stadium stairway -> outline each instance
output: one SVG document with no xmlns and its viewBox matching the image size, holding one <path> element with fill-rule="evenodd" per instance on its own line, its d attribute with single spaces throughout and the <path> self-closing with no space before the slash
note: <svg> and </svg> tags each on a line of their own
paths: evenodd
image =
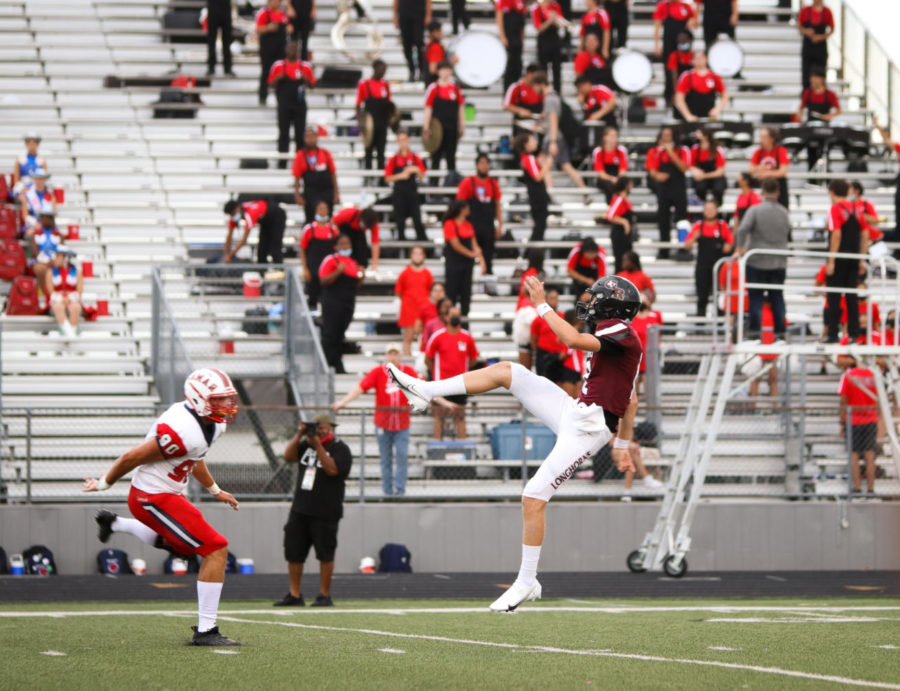
<svg viewBox="0 0 900 691">
<path fill-rule="evenodd" d="M 215 362 L 240 375 L 242 362 L 277 361 L 283 352 L 278 335 L 249 337 L 242 333 L 243 311 L 252 304 L 240 297 L 209 294 L 180 279 L 191 247 L 222 243 L 222 203 L 230 193 L 287 193 L 290 175 L 274 167 L 275 110 L 255 103 L 259 65 L 251 44 L 236 60 L 237 79 L 216 78 L 200 91 L 204 104 L 193 120 L 157 120 L 152 117 L 159 90 L 145 87 L 104 88 L 104 77 L 161 76 L 175 71 L 201 76 L 205 71 L 205 44 L 169 42 L 159 29 L 168 3 L 157 0 L 0 0 L 0 59 L 4 64 L 0 161 L 21 154 L 21 133 L 39 129 L 54 184 L 67 190 L 58 225 L 79 224 L 81 239 L 70 243 L 93 267 L 94 278 L 86 279 L 85 300 L 108 299 L 111 315 L 84 325 L 82 337 L 70 345 L 53 338 L 53 322 L 46 317 L 3 319 L 3 404 L 6 409 L 46 406 L 73 409 L 72 418 L 32 418 L 34 477 L 46 497 L 71 494 L 71 480 L 104 465 L 146 427 L 159 400 L 146 373 L 151 335 L 151 267 L 166 264 L 167 294 L 194 362 Z M 728 114 L 757 124 L 765 114 L 796 111 L 799 77 L 799 39 L 794 24 L 759 21 L 775 2 L 757 0 L 741 9 L 751 15 L 738 29 L 746 57 L 743 84 L 766 84 L 765 92 L 742 92 L 741 81 L 729 80 L 733 101 Z M 716 494 L 780 494 L 784 492 L 783 429 L 735 414 L 726 416 L 713 463 Z M 656 258 L 655 200 L 641 178 L 632 199 L 644 220 L 638 249 L 660 295 L 657 305 L 667 323 L 684 327 L 663 340 L 668 358 L 692 360 L 707 349 L 708 337 L 691 330 L 709 321 L 693 317 L 693 266 Z M 381 200 L 389 193 L 378 173 L 359 170 L 362 146 L 343 126 L 353 120 L 353 92 L 312 91 L 308 121 L 327 128 L 326 146 L 336 155 L 343 202 Z M 348 337 L 359 342 L 361 353 L 344 357 L 349 374 L 336 376 L 336 395 L 343 395 L 378 358 L 394 335 L 373 335 L 373 325 L 394 319 L 393 283 L 406 261 L 387 257 L 367 280 Z M 506 331 L 514 309 L 518 260 L 495 261 L 496 294 L 476 289 L 469 325 L 486 359 L 514 359 L 515 350 Z M 565 283 L 566 234 L 592 234 L 610 251 L 607 231 L 592 220 L 606 206 L 596 193 L 587 206 L 580 191 L 559 173 L 546 244 L 561 254 L 547 263 L 548 279 Z M 462 174 L 470 174 L 476 149 L 493 145 L 510 129 L 499 83 L 485 90 L 465 90 L 477 113 L 458 149 Z M 792 216 L 798 248 L 818 247 L 828 202 L 821 186 L 807 185 L 803 158 L 792 165 Z M 496 477 L 503 470 L 485 464 L 483 482 L 416 479 L 409 494 L 517 497 L 521 483 Z M 643 152 L 667 114 L 661 106 L 662 72 L 654 63 L 655 79 L 644 95 L 657 98 L 644 124 L 629 124 L 621 132 L 635 170 L 643 169 Z M 789 317 L 793 323 L 818 323 L 821 301 L 801 294 L 819 267 L 817 262 L 797 260 L 789 272 Z M 517 170 L 503 169 L 503 157 L 497 157 L 497 174 L 503 178 L 506 224 L 523 248 L 529 234 L 527 204 Z M 490 459 L 486 433 L 494 424 L 516 418 L 517 413 L 482 409 L 515 404 L 508 395 L 498 393 L 475 401 L 469 415 L 470 437 L 478 443 L 478 459 Z M 384 35 L 383 57 L 392 81 L 407 74 L 387 0 L 373 0 L 373 12 Z M 314 67 L 347 64 L 347 58 L 332 47 L 327 33 L 337 10 L 322 2 L 312 46 Z M 260 455 L 252 434 L 236 429 L 214 462 L 242 464 Z M 893 164 L 874 160 L 866 191 L 884 215 L 892 216 L 892 189 L 881 184 Z M 22 458 L 27 418 L 6 410 L 7 460 Z M 683 405 L 695 383 L 689 374 L 664 375 L 663 406 Z M 419 123 L 422 86 L 393 82 L 396 102 Z M 834 404 L 834 370 L 825 375 L 810 375 L 810 402 Z M 663 419 L 664 450 L 655 468 L 665 468 L 684 419 L 674 412 Z M 619 484 L 572 483 L 563 488 L 563 496 L 618 495 Z M 840 89 L 848 123 L 865 124 L 853 86 L 831 80 Z M 728 179 L 747 167 L 752 143 L 738 142 L 728 148 Z M 641 18 L 630 29 L 630 47 L 647 53 L 652 49 L 652 25 Z M 442 243 L 439 217 L 444 205 L 438 199 L 425 205 L 428 236 L 437 248 Z M 420 459 L 431 428 L 430 418 L 414 418 L 415 457 Z M 302 210 L 288 204 L 287 245 L 295 244 L 302 222 Z M 358 422 L 352 417 L 342 424 L 341 433 L 358 453 L 362 442 Z M 109 434 L 94 412 L 130 410 Z M 837 453 L 823 425 L 822 442 L 814 447 L 823 466 Z M 365 475 L 378 478 L 376 445 L 369 432 Z M 574 104 L 571 62 L 563 64 L 564 97 Z M 255 171 L 239 168 L 245 158 L 267 159 L 271 167 Z M 219 342 L 229 335 L 235 340 L 235 355 L 219 355 Z M 4 479 L 22 477 L 22 465 L 4 463 Z M 534 33 L 529 26 L 525 56 L 534 56 Z M 635 16 L 645 18 L 650 3 L 634 2 Z M 492 32 L 492 22 L 481 17 L 474 26 Z M 724 209 L 732 210 L 736 192 L 728 190 Z M 423 479 L 426 468 L 416 461 L 412 475 Z M 80 459 L 77 473 L 68 471 L 67 459 Z M 443 264 L 436 260 L 429 265 L 439 280 Z M 357 406 L 373 406 L 374 398 L 363 395 Z M 470 10 L 486 9 L 486 3 L 470 3 Z M 375 207 L 387 214 L 390 206 L 378 201 Z M 377 481 L 365 489 L 378 497 Z"/>
</svg>

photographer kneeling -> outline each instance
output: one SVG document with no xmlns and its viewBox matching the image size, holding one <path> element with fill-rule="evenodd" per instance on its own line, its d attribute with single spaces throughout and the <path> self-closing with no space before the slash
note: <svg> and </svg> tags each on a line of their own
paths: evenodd
<svg viewBox="0 0 900 691">
<path fill-rule="evenodd" d="M 300 589 L 304 563 L 312 545 L 320 565 L 320 593 L 311 606 L 334 606 L 329 593 L 334 567 L 334 558 L 337 542 L 338 523 L 342 517 L 345 481 L 351 469 L 352 459 L 349 447 L 334 436 L 335 421 L 328 413 L 315 415 L 312 423 L 301 423 L 297 432 L 284 451 L 284 460 L 289 463 L 300 463 L 300 469 L 293 503 L 284 531 L 284 553 L 289 568 L 290 592 L 274 606 L 301 606 L 305 604 Z"/>
</svg>

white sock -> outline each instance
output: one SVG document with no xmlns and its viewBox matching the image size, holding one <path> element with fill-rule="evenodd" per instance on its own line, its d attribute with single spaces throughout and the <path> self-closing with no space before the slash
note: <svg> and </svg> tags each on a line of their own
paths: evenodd
<svg viewBox="0 0 900 691">
<path fill-rule="evenodd" d="M 131 534 L 139 539 L 143 542 L 151 546 L 155 544 L 157 538 L 157 534 L 154 530 L 137 520 L 133 519 L 117 517 L 111 524 L 112 532 L 122 532 Z"/>
<path fill-rule="evenodd" d="M 522 559 L 519 572 L 516 580 L 527 586 L 531 586 L 535 584 L 538 564 L 541 550 L 541 546 L 533 546 L 522 544 Z"/>
<path fill-rule="evenodd" d="M 198 580 L 197 584 L 198 602 L 198 624 L 197 631 L 202 633 L 210 630 L 216 625 L 216 621 L 219 601 L 223 586 L 223 582 L 206 582 Z"/>
<path fill-rule="evenodd" d="M 444 396 L 463 395 L 467 393 L 464 382 L 464 375 L 459 375 L 446 379 L 428 382 L 417 382 L 418 389 L 425 397 L 430 399 L 440 396 Z"/>
</svg>

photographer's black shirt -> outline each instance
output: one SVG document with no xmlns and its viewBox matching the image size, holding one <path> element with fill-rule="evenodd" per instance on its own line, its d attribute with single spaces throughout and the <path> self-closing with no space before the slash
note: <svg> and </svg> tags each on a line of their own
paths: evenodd
<svg viewBox="0 0 900 691">
<path fill-rule="evenodd" d="M 326 450 L 335 462 L 339 472 L 337 476 L 330 476 L 324 470 L 318 460 L 315 449 L 304 440 L 298 444 L 299 471 L 292 511 L 305 515 L 330 520 L 339 520 L 343 514 L 343 503 L 345 488 L 345 481 L 350 472 L 352 461 L 350 449 L 343 441 L 337 440 L 324 444 Z M 304 474 L 315 468 L 315 479 L 311 491 L 302 488 Z"/>
</svg>

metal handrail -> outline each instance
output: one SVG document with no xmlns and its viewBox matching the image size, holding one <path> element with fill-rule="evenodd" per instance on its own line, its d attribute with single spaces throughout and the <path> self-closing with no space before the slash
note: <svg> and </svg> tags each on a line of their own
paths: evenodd
<svg viewBox="0 0 900 691">
<path fill-rule="evenodd" d="M 166 297 L 158 267 L 154 266 L 152 272 L 152 301 L 151 372 L 160 397 L 169 404 L 181 398 L 178 394 L 180 383 L 174 380 L 182 377 L 193 369 L 193 364 L 186 348 L 173 312 Z M 163 364 L 163 353 L 161 353 L 162 328 L 165 321 L 165 328 L 170 330 L 170 350 L 166 364 L 168 371 L 164 379 Z M 175 373 L 175 364 L 178 360 L 178 356 L 182 357 L 186 365 L 187 372 Z"/>
</svg>

